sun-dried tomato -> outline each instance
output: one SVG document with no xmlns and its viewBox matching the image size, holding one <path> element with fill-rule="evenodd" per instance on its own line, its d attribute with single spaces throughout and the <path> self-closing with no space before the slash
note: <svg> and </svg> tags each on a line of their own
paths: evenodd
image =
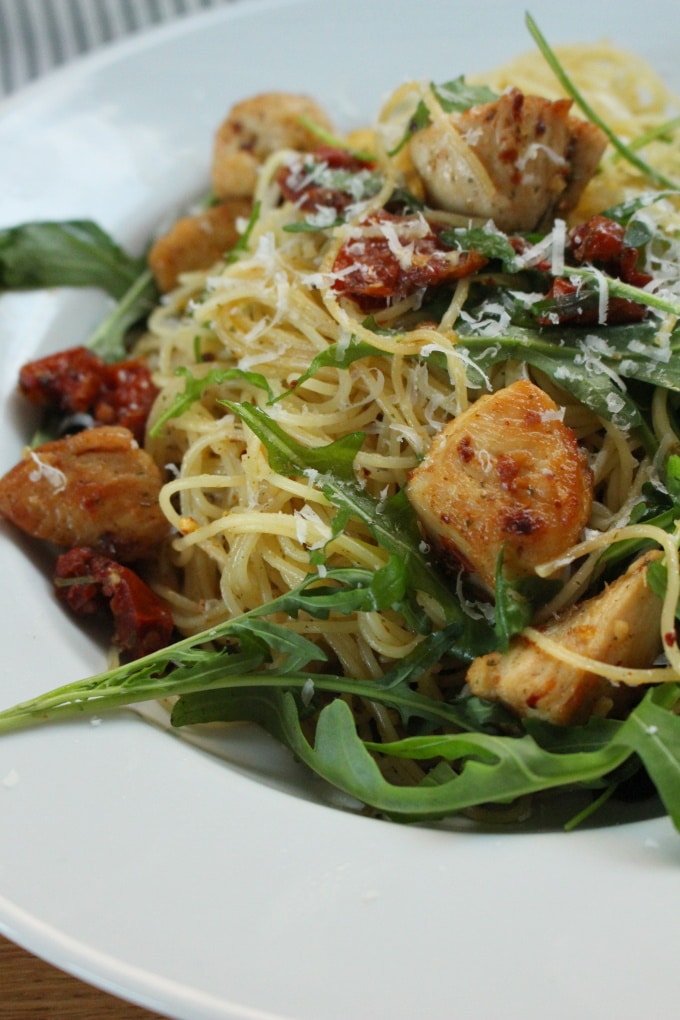
<svg viewBox="0 0 680 1020">
<path fill-rule="evenodd" d="M 335 209 L 338 213 L 357 200 L 358 195 L 351 190 L 338 187 L 334 180 L 332 172 L 340 170 L 352 175 L 371 170 L 376 166 L 373 161 L 362 158 L 347 150 L 329 146 L 323 146 L 299 157 L 290 165 L 281 167 L 277 174 L 276 179 L 285 200 L 292 202 L 305 211 L 317 211 L 323 208 Z"/>
<path fill-rule="evenodd" d="M 139 443 L 143 443 L 147 419 L 158 390 L 152 381 L 150 372 L 145 359 L 139 358 L 107 365 L 107 372 L 93 409 L 94 420 L 100 424 L 116 424 L 129 428 Z"/>
<path fill-rule="evenodd" d="M 136 659 L 168 645 L 172 639 L 174 624 L 169 610 L 148 585 L 131 569 L 86 547 L 77 547 L 59 556 L 56 564 L 54 580 L 56 594 L 72 611 L 80 615 L 94 615 L 109 611 L 114 621 L 114 640 L 126 660 Z"/>
<path fill-rule="evenodd" d="M 592 265 L 610 277 L 642 289 L 652 279 L 651 275 L 638 268 L 639 249 L 625 244 L 625 229 L 620 223 L 602 215 L 595 215 L 568 233 L 565 255 L 568 262 Z M 545 299 L 553 304 L 550 310 L 540 316 L 538 321 L 542 325 L 571 324 L 593 325 L 598 323 L 600 318 L 599 295 L 583 289 L 566 278 L 556 278 L 552 283 Z M 640 322 L 648 311 L 643 304 L 623 298 L 608 296 L 605 322 L 612 325 Z"/>
<path fill-rule="evenodd" d="M 109 364 L 86 348 L 78 346 L 25 364 L 19 373 L 19 389 L 30 401 L 48 409 L 65 415 L 90 414 L 96 424 L 121 425 L 131 430 L 138 442 L 142 443 L 149 413 L 158 391 L 153 383 L 146 359 L 140 358 Z"/>
<path fill-rule="evenodd" d="M 26 363 L 19 372 L 19 390 L 32 402 L 64 413 L 88 413 L 95 401 L 101 385 L 104 362 L 85 347 L 75 347 Z"/>
<path fill-rule="evenodd" d="M 354 298 L 360 305 L 370 307 L 371 303 L 402 298 L 418 290 L 446 283 L 473 274 L 485 266 L 489 260 L 477 252 L 457 250 L 450 247 L 441 240 L 442 229 L 419 215 L 395 215 L 382 211 L 365 220 L 355 237 L 347 241 L 340 249 L 333 266 L 335 292 Z"/>
<path fill-rule="evenodd" d="M 552 308 L 538 317 L 539 324 L 543 326 L 560 325 L 597 325 L 600 320 L 599 295 L 590 292 L 584 297 L 579 297 L 579 287 L 566 278 L 555 278 L 545 300 L 553 302 Z M 610 296 L 607 301 L 606 322 L 610 325 L 620 325 L 641 321 L 645 316 L 647 311 L 644 305 L 628 300 Z"/>
<path fill-rule="evenodd" d="M 580 262 L 588 262 L 607 263 L 618 258 L 623 247 L 624 233 L 623 227 L 617 222 L 601 215 L 596 215 L 576 227 L 570 232 L 568 241 L 570 249 L 575 259 Z"/>
<path fill-rule="evenodd" d="M 574 260 L 581 263 L 588 262 L 602 269 L 610 275 L 636 287 L 643 287 L 653 279 L 651 275 L 637 268 L 639 249 L 625 244 L 625 228 L 616 221 L 601 215 L 595 215 L 571 230 L 568 237 L 568 249 Z"/>
</svg>

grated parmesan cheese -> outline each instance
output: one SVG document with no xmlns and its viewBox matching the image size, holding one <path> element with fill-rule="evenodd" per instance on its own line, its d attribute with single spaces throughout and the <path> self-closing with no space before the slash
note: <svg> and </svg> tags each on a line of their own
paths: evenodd
<svg viewBox="0 0 680 1020">
<path fill-rule="evenodd" d="M 558 276 L 564 272 L 565 260 L 565 249 L 567 236 L 565 220 L 560 219 L 556 219 L 551 234 L 552 241 L 551 260 L 551 270 L 553 275 Z"/>
<path fill-rule="evenodd" d="M 542 143 L 534 142 L 528 145 L 524 153 L 515 161 L 515 165 L 518 170 L 523 171 L 528 163 L 536 160 L 541 155 L 546 156 L 549 161 L 557 166 L 564 168 L 568 168 L 569 164 L 566 158 L 554 150 Z"/>
<path fill-rule="evenodd" d="M 67 485 L 67 477 L 61 470 L 43 461 L 35 451 L 30 451 L 30 457 L 36 465 L 36 469 L 29 473 L 29 480 L 32 482 L 37 482 L 43 479 L 47 481 L 53 488 L 56 493 L 64 491 Z"/>
<path fill-rule="evenodd" d="M 315 686 L 312 678 L 308 678 L 305 682 L 301 690 L 301 699 L 304 706 L 307 707 L 311 704 L 315 691 Z"/>
</svg>

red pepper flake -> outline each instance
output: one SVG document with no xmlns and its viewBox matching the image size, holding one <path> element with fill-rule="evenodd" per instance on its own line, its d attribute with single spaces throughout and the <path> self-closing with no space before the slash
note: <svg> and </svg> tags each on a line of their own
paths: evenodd
<svg viewBox="0 0 680 1020">
<path fill-rule="evenodd" d="M 461 462 L 468 463 L 474 459 L 475 455 L 474 444 L 470 435 L 466 435 L 460 439 L 457 449 Z"/>
<path fill-rule="evenodd" d="M 675 632 L 671 631 L 664 634 L 664 642 L 666 646 L 670 648 L 674 647 L 677 641 L 677 636 Z"/>
</svg>

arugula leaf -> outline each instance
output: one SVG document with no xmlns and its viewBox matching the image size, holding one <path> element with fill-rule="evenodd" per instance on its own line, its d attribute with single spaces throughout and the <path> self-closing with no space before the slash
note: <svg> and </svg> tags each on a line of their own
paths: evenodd
<svg viewBox="0 0 680 1020">
<path fill-rule="evenodd" d="M 144 270 L 139 276 L 87 340 L 87 346 L 105 360 L 111 362 L 125 359 L 128 355 L 126 340 L 131 328 L 146 319 L 158 301 L 158 290 L 150 270 Z"/>
<path fill-rule="evenodd" d="M 625 231 L 623 241 L 624 246 L 641 249 L 654 237 L 654 231 L 649 223 L 640 219 L 632 218 L 627 225 Z"/>
<path fill-rule="evenodd" d="M 562 727 L 535 720 L 525 723 L 531 734 L 546 750 L 568 755 L 577 751 L 599 756 L 613 747 L 624 747 L 639 757 L 648 773 L 676 828 L 680 828 L 680 716 L 676 713 L 680 701 L 680 684 L 673 682 L 651 688 L 625 721 L 593 718 L 582 726 Z"/>
<path fill-rule="evenodd" d="M 675 504 L 680 504 L 680 455 L 676 454 L 671 454 L 666 461 L 665 472 L 665 482 L 669 495 Z"/>
<path fill-rule="evenodd" d="M 359 738 L 351 709 L 343 699 L 337 699 L 320 711 L 312 745 L 301 728 L 298 706 L 292 694 L 279 689 L 232 692 L 222 701 L 223 719 L 249 719 L 256 722 L 291 749 L 295 756 L 332 785 L 388 817 L 407 821 L 442 818 L 473 806 L 506 802 L 531 793 L 591 780 L 614 769 L 630 756 L 630 748 L 611 744 L 595 752 L 553 753 L 542 749 L 530 735 L 519 737 L 502 737 L 481 733 L 464 733 L 410 737 L 387 744 L 364 742 Z M 430 760 L 438 756 L 455 763 L 458 771 L 446 773 L 446 781 L 410 786 L 393 784 L 383 776 L 373 754 L 382 754 L 419 760 Z"/>
<path fill-rule="evenodd" d="M 671 684 L 650 690 L 625 722 L 595 719 L 583 727 L 564 728 L 533 722 L 523 736 L 504 736 L 479 729 L 502 722 L 502 716 L 483 715 L 484 705 L 476 699 L 460 698 L 449 704 L 420 695 L 407 684 L 445 653 L 450 640 L 454 644 L 459 625 L 425 639 L 408 664 L 400 663 L 380 681 L 360 681 L 338 676 L 305 672 L 305 667 L 322 656 L 319 648 L 301 635 L 264 617 L 302 612 L 323 618 L 328 612 L 367 610 L 396 597 L 392 582 L 369 571 L 354 568 L 330 572 L 323 581 L 310 575 L 298 588 L 253 611 L 134 662 L 53 691 L 0 713 L 0 733 L 50 719 L 76 717 L 88 710 L 101 711 L 170 695 L 179 696 L 171 717 L 174 726 L 219 719 L 252 720 L 267 729 L 321 777 L 385 816 L 406 820 L 446 817 L 472 806 L 510 801 L 525 794 L 595 782 L 611 776 L 635 755 L 642 760 L 677 828 L 680 824 L 680 718 L 675 712 L 680 685 Z M 340 693 L 379 701 L 399 711 L 403 719 L 462 728 L 463 732 L 427 733 L 386 744 L 364 743 L 358 736 L 352 711 Z M 396 786 L 384 778 L 373 755 L 385 755 L 429 762 L 438 757 L 455 767 L 433 769 L 426 782 L 414 787 Z M 308 713 L 302 693 L 311 691 L 337 696 L 319 712 L 313 744 L 305 735 L 300 718 Z M 237 651 L 214 645 L 224 640 L 241 644 Z M 336 600 L 337 593 L 350 597 L 348 602 Z M 280 661 L 270 666 L 272 654 Z"/>
<path fill-rule="evenodd" d="M 427 759 L 438 756 L 455 763 L 460 772 L 441 785 L 449 811 L 456 811 L 472 804 L 497 803 L 530 793 L 561 786 L 589 783 L 609 776 L 634 754 L 639 756 L 651 778 L 676 828 L 680 829 L 680 719 L 672 709 L 678 701 L 680 689 L 676 683 L 651 689 L 624 723 L 611 720 L 594 720 L 594 727 L 575 728 L 536 726 L 535 733 L 544 736 L 551 728 L 560 743 L 538 743 L 532 732 L 521 738 L 505 738 L 484 734 L 445 735 L 411 738 L 385 745 L 368 744 L 372 750 L 391 755 Z M 590 731 L 592 740 L 584 744 L 582 737 Z"/>
<path fill-rule="evenodd" d="M 604 275 L 599 271 L 586 266 L 576 267 L 570 266 L 565 268 L 563 275 L 569 277 L 580 277 L 590 282 L 596 287 L 605 284 L 609 295 L 626 299 L 675 316 L 680 316 L 680 304 L 666 299 L 650 291 L 628 284 L 621 280 Z"/>
<path fill-rule="evenodd" d="M 476 628 L 471 643 L 468 639 L 472 632 L 456 622 L 424 637 L 409 654 L 397 662 L 381 677 L 373 681 L 372 699 L 379 701 L 394 694 L 408 691 L 410 696 L 393 703 L 393 707 L 399 711 L 402 723 L 407 726 L 414 717 L 423 720 L 433 719 L 432 708 L 427 712 L 420 703 L 414 703 L 409 685 L 416 682 L 427 671 L 441 662 L 469 663 L 477 656 L 491 651 L 497 646 L 491 629 L 485 623 Z M 490 702 L 462 693 L 447 703 L 446 712 L 449 721 L 464 730 L 513 732 L 517 730 L 517 719 L 498 702 Z"/>
<path fill-rule="evenodd" d="M 260 214 L 261 208 L 261 202 L 258 201 L 253 204 L 245 229 L 226 256 L 226 264 L 232 264 L 237 261 L 242 253 L 247 251 L 251 236 Z"/>
<path fill-rule="evenodd" d="M 317 233 L 323 230 L 330 230 L 342 225 L 345 221 L 342 217 L 337 216 L 332 220 L 327 223 L 324 217 L 323 222 L 319 219 L 317 214 L 309 214 L 306 219 L 287 224 L 282 229 L 288 233 Z"/>
<path fill-rule="evenodd" d="M 572 345 L 564 341 L 554 342 L 541 331 L 511 327 L 501 335 L 487 336 L 475 335 L 475 324 L 462 321 L 456 325 L 460 338 L 460 351 L 484 374 L 495 364 L 511 359 L 523 361 L 541 370 L 559 386 L 603 418 L 612 421 L 623 429 L 643 429 L 644 423 L 640 410 L 617 378 L 617 372 L 621 375 L 628 362 L 623 359 L 614 361 L 596 349 L 587 349 L 586 340 L 589 333 L 566 332 L 562 335 L 577 339 L 583 338 L 581 345 Z M 654 360 L 658 379 L 659 362 Z M 644 364 L 642 353 L 637 364 Z M 612 328 L 607 329 L 608 339 Z"/>
<path fill-rule="evenodd" d="M 457 78 L 441 84 L 430 83 L 430 88 L 444 111 L 448 113 L 463 112 L 475 106 L 491 102 L 497 99 L 498 95 L 488 87 L 483 85 L 478 86 L 467 83 L 464 76 L 461 75 Z M 391 157 L 396 155 L 408 142 L 413 135 L 430 124 L 430 115 L 426 102 L 420 100 L 398 145 L 388 153 Z"/>
<path fill-rule="evenodd" d="M 502 571 L 502 561 L 499 557 L 494 588 L 495 621 L 494 628 L 497 641 L 494 647 L 501 651 L 507 650 L 511 638 L 531 623 L 536 607 L 547 603 L 561 588 L 562 582 L 556 579 L 542 578 L 532 575 L 515 579 L 511 581 L 504 577 Z"/>
<path fill-rule="evenodd" d="M 517 325 L 487 332 L 487 301 L 474 308 L 466 309 L 466 314 L 455 323 L 459 339 L 457 351 L 467 364 L 471 385 L 483 387 L 493 365 L 512 359 L 523 361 L 533 365 L 605 420 L 610 420 L 623 429 L 637 429 L 650 450 L 656 449 L 656 444 L 634 399 L 626 390 L 622 380 L 628 378 L 680 392 L 680 328 L 672 331 L 663 347 L 657 343 L 658 332 L 653 322 L 638 323 L 616 326 L 568 327 L 557 337 L 550 329 Z M 516 311 L 511 300 L 499 293 L 498 306 L 509 306 L 511 318 L 526 318 L 521 311 Z M 426 358 L 434 368 L 441 362 L 441 356 L 435 351 Z M 367 320 L 364 324 L 370 329 L 374 326 Z"/>
<path fill-rule="evenodd" d="M 384 352 L 364 341 L 358 341 L 353 337 L 348 345 L 332 344 L 314 357 L 308 369 L 295 382 L 293 386 L 269 402 L 274 403 L 283 399 L 298 388 L 324 368 L 348 369 L 353 362 L 374 355 L 384 356 Z"/>
<path fill-rule="evenodd" d="M 350 516 L 363 522 L 381 547 L 404 562 L 413 589 L 429 593 L 438 601 L 450 621 L 463 618 L 459 603 L 423 550 L 421 537 L 414 514 L 404 494 L 400 493 L 386 500 L 377 500 L 366 493 L 355 479 L 353 467 L 355 458 L 363 442 L 363 433 L 353 433 L 321 448 L 304 447 L 292 439 L 262 410 L 246 403 L 236 404 L 227 402 L 227 406 L 254 432 L 266 447 L 272 467 L 281 474 L 319 474 L 319 485 L 330 502 L 341 511 L 335 525 L 338 530 Z"/>
<path fill-rule="evenodd" d="M 396 186 L 385 204 L 385 208 L 389 211 L 395 211 L 406 214 L 425 211 L 426 203 L 420 198 L 415 195 L 408 189 L 402 186 Z"/>
<path fill-rule="evenodd" d="M 495 631 L 498 641 L 498 649 L 503 652 L 507 650 L 511 637 L 519 632 L 530 624 L 533 613 L 532 602 L 522 593 L 520 584 L 511 582 L 504 576 L 503 567 L 503 551 L 497 559 L 494 585 Z"/>
<path fill-rule="evenodd" d="M 431 87 L 443 110 L 448 113 L 455 112 L 464 112 L 475 106 L 494 102 L 499 98 L 497 93 L 487 86 L 469 84 L 462 74 L 455 79 L 438 85 L 432 83 Z"/>
<path fill-rule="evenodd" d="M 283 611 L 322 614 L 337 609 L 331 588 L 339 583 L 362 607 L 373 579 L 369 571 L 352 570 L 329 573 L 326 584 L 310 577 L 299 588 L 248 614 L 114 670 L 66 686 L 0 713 L 0 733 L 54 718 L 67 718 L 169 695 L 179 695 L 171 721 L 177 726 L 218 719 L 251 720 L 266 728 L 320 776 L 381 813 L 405 820 L 443 817 L 476 805 L 503 802 L 531 793 L 593 782 L 611 775 L 635 754 L 642 760 L 677 828 L 680 824 L 680 718 L 673 709 L 680 698 L 680 685 L 671 684 L 650 690 L 625 723 L 597 719 L 582 727 L 564 728 L 533 722 L 524 736 L 504 736 L 479 731 L 478 699 L 461 699 L 451 704 L 435 701 L 409 689 L 405 683 L 439 656 L 450 635 L 433 635 L 418 664 L 414 659 L 411 670 L 396 665 L 393 677 L 374 682 L 303 671 L 321 651 L 301 635 L 261 618 Z M 302 691 L 311 684 L 313 691 L 350 694 L 379 701 L 400 711 L 403 717 L 464 727 L 465 732 L 411 736 L 386 745 L 360 741 L 351 709 L 341 697 L 320 710 L 313 745 L 301 729 Z M 372 755 L 379 754 L 429 761 L 438 757 L 455 765 L 455 771 L 435 770 L 431 782 L 414 787 L 395 786 L 383 777 Z M 241 651 L 211 650 L 208 644 L 224 638 L 241 641 Z M 263 668 L 271 650 L 284 657 L 280 669 Z M 369 595 L 369 604 L 376 599 L 380 586 Z"/>
<path fill-rule="evenodd" d="M 672 143 L 676 132 L 680 129 L 680 116 L 673 116 L 667 120 L 653 127 L 639 135 L 629 143 L 629 147 L 634 150 L 638 150 L 645 147 L 652 142 L 658 140 L 667 143 Z"/>
<path fill-rule="evenodd" d="M 510 802 L 528 794 L 559 788 L 599 785 L 610 778 L 614 786 L 621 771 L 636 755 L 641 759 L 675 825 L 680 829 L 680 718 L 672 710 L 680 695 L 677 684 L 651 690 L 625 723 L 597 719 L 583 727 L 558 727 L 542 723 L 528 724 L 532 731 L 520 736 L 502 736 L 483 732 L 431 733 L 388 743 L 364 742 L 359 737 L 350 707 L 338 698 L 320 711 L 313 744 L 304 733 L 300 721 L 300 705 L 295 696 L 283 688 L 244 688 L 195 694 L 180 699 L 173 714 L 173 725 L 219 720 L 256 722 L 291 749 L 295 756 L 325 780 L 377 811 L 394 819 L 409 820 L 442 818 L 475 806 Z M 438 757 L 455 768 L 433 768 L 427 781 L 417 786 L 397 786 L 384 778 L 373 755 L 384 755 L 429 762 Z"/>
<path fill-rule="evenodd" d="M 673 534 L 680 516 L 680 456 L 670 455 L 666 462 L 664 489 L 646 482 L 642 492 L 644 499 L 633 508 L 630 515 L 630 524 L 644 522 Z M 622 541 L 617 541 L 600 552 L 600 562 L 609 566 L 619 563 L 656 546 L 653 541 L 646 539 L 630 539 Z M 648 577 L 651 584 L 660 596 L 665 595 L 666 577 L 664 569 L 660 561 L 649 564 Z"/>
<path fill-rule="evenodd" d="M 668 686 L 651 689 L 640 705 L 624 723 L 618 736 L 619 740 L 625 739 L 626 743 L 641 759 L 675 827 L 680 830 L 680 718 L 674 710 L 678 701 L 680 688 L 676 683 Z"/>
<path fill-rule="evenodd" d="M 134 661 L 55 689 L 0 713 L 0 732 L 7 732 L 48 719 L 77 716 L 89 708 L 99 711 L 201 689 L 214 685 L 234 683 L 241 677 L 252 683 L 252 673 L 264 664 L 270 650 L 287 654 L 294 666 L 324 657 L 319 648 L 289 628 L 269 623 L 263 627 L 263 618 L 284 614 L 295 619 L 301 612 L 325 620 L 330 614 L 380 611 L 393 605 L 404 591 L 401 575 L 389 564 L 377 571 L 355 568 L 329 570 L 323 580 L 312 574 L 291 590 L 259 607 Z M 245 653 L 229 651 L 222 643 L 236 641 L 248 647 Z M 266 682 L 276 682 L 273 673 L 267 676 Z"/>
<path fill-rule="evenodd" d="M 323 649 L 289 628 L 266 620 L 253 618 L 235 621 L 230 630 L 230 637 L 240 639 L 242 649 L 259 648 L 264 663 L 270 653 L 275 652 L 285 660 L 280 670 L 285 674 L 294 674 L 305 668 L 312 661 L 326 661 L 327 657 Z"/>
<path fill-rule="evenodd" d="M 475 251 L 491 260 L 500 260 L 505 271 L 514 272 L 518 266 L 517 254 L 510 243 L 507 236 L 500 232 L 488 230 L 482 227 L 468 228 L 458 228 L 442 231 L 441 240 L 449 246 L 466 251 Z"/>
<path fill-rule="evenodd" d="M 648 582 L 651 589 L 663 600 L 667 587 L 668 573 L 666 565 L 662 560 L 650 562 L 648 569 Z M 675 615 L 676 619 L 680 619 L 680 602 L 676 607 Z"/>
<path fill-rule="evenodd" d="M 0 712 L 0 734 L 51 720 L 77 717 L 88 711 L 106 711 L 162 697 L 197 696 L 183 703 L 192 714 L 196 705 L 206 720 L 209 711 L 217 713 L 232 690 L 271 688 L 300 691 L 311 682 L 315 689 L 335 695 L 347 695 L 380 700 L 407 719 L 415 717 L 433 724 L 470 728 L 492 726 L 497 719 L 507 725 L 506 714 L 496 705 L 490 711 L 469 697 L 449 703 L 434 700 L 411 689 L 408 684 L 452 649 L 462 629 L 457 623 L 425 638 L 409 657 L 381 680 L 363 681 L 327 673 L 308 672 L 309 666 L 324 659 L 323 650 L 292 629 L 270 619 L 282 613 L 294 619 L 301 613 L 323 620 L 335 614 L 379 611 L 397 605 L 405 589 L 403 566 L 393 558 L 376 572 L 358 568 L 329 570 L 324 579 L 309 574 L 296 588 L 249 612 L 127 664 L 53 690 Z"/>
<path fill-rule="evenodd" d="M 227 381 L 239 381 L 264 390 L 273 401 L 274 395 L 266 378 L 259 373 L 245 371 L 240 369 L 211 369 L 205 376 L 195 377 L 186 366 L 180 366 L 174 374 L 184 376 L 185 382 L 184 390 L 178 394 L 156 421 L 150 431 L 152 437 L 158 436 L 169 420 L 180 416 L 201 398 L 206 389 L 212 385 L 220 385 Z"/>
<path fill-rule="evenodd" d="M 532 17 L 528 12 L 525 19 L 528 28 L 544 58 L 566 92 L 580 108 L 587 118 L 604 132 L 611 144 L 622 157 L 657 185 L 677 192 L 680 188 L 680 183 L 674 181 L 652 167 L 638 156 L 632 147 L 625 144 L 597 113 L 580 92 L 568 75 Z"/>
<path fill-rule="evenodd" d="M 340 480 L 349 480 L 354 478 L 353 466 L 355 458 L 363 443 L 364 433 L 352 433 L 322 447 L 304 447 L 286 434 L 265 412 L 250 403 L 222 402 L 247 425 L 263 443 L 267 450 L 271 466 L 279 473 L 304 475 L 314 471 L 322 475 L 333 473 Z"/>
<path fill-rule="evenodd" d="M 363 150 L 358 150 L 350 146 L 341 138 L 326 129 L 314 121 L 307 117 L 301 116 L 298 121 L 302 125 L 319 139 L 324 145 L 349 152 L 357 159 L 364 162 L 374 162 L 376 158 L 375 153 Z"/>
<path fill-rule="evenodd" d="M 410 139 L 414 134 L 428 126 L 430 122 L 430 114 L 426 103 L 420 99 L 411 117 L 402 137 L 396 146 L 388 152 L 388 156 L 392 158 L 398 154 L 408 143 Z"/>
<path fill-rule="evenodd" d="M 87 219 L 59 222 L 30 222 L 0 230 L 0 289 L 36 289 L 60 286 L 100 288 L 116 299 L 123 298 L 146 268 L 144 259 L 132 257 L 120 248 L 102 228 Z"/>
<path fill-rule="evenodd" d="M 665 339 L 663 344 L 657 343 L 658 331 L 654 322 L 647 322 L 618 326 L 569 327 L 567 334 L 577 361 L 601 359 L 602 365 L 624 378 L 647 383 L 680 393 L 680 329 L 674 329 Z M 595 360 L 592 360 L 590 368 L 595 368 Z"/>
<path fill-rule="evenodd" d="M 637 213 L 650 205 L 670 197 L 677 197 L 677 190 L 661 190 L 645 192 L 641 194 L 627 199 L 622 202 L 603 210 L 602 215 L 618 222 L 625 227 Z"/>
<path fill-rule="evenodd" d="M 144 259 L 130 256 L 97 224 L 88 220 L 30 222 L 0 230 L 0 289 L 32 290 L 53 287 L 95 287 L 110 295 L 117 303 L 87 341 L 89 347 L 107 361 L 121 360 L 127 356 L 125 340 L 130 329 L 147 316 L 157 301 L 158 289 Z"/>
</svg>

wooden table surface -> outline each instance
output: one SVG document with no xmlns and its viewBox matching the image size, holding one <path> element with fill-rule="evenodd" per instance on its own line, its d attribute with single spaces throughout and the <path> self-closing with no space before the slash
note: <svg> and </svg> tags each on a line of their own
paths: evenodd
<svg viewBox="0 0 680 1020">
<path fill-rule="evenodd" d="M 151 1012 L 118 999 L 79 981 L 31 955 L 0 936 L 0 1020 L 162 1020 L 161 1014 Z"/>
</svg>

